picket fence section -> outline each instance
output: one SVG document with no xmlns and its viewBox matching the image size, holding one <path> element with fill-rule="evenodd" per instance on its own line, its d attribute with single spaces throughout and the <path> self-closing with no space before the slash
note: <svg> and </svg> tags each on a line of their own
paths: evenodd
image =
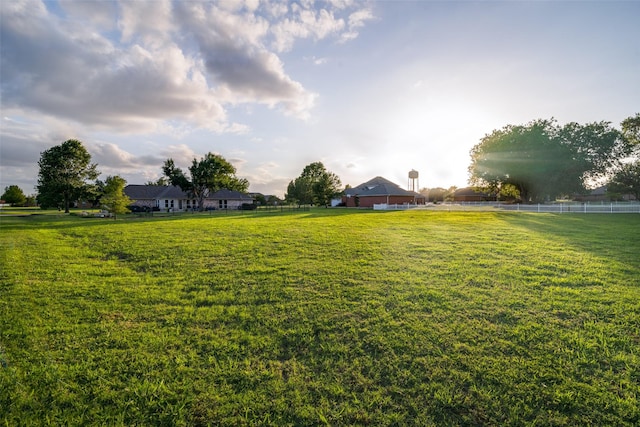
<svg viewBox="0 0 640 427">
<path fill-rule="evenodd" d="M 570 213 L 640 213 L 640 203 L 621 202 L 605 203 L 564 203 L 542 204 L 501 204 L 493 202 L 468 202 L 464 203 L 449 203 L 420 205 L 408 204 L 374 204 L 373 210 L 417 210 L 452 211 L 500 211 L 523 212 L 552 213 L 560 213 L 558 214 Z"/>
</svg>

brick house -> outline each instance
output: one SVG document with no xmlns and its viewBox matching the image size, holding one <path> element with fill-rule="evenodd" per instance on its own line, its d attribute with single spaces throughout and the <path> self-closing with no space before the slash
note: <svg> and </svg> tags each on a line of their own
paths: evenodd
<svg viewBox="0 0 640 427">
<path fill-rule="evenodd" d="M 346 207 L 371 207 L 375 204 L 425 204 L 426 197 L 416 192 L 405 190 L 396 184 L 382 177 L 378 176 L 366 182 L 352 188 L 345 190 L 342 202 Z"/>
</svg>

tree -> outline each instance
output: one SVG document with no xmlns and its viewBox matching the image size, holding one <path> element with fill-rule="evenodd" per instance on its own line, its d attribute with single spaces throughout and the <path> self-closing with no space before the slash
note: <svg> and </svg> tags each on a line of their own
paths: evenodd
<svg viewBox="0 0 640 427">
<path fill-rule="evenodd" d="M 102 198 L 105 194 L 105 185 L 106 185 L 104 181 L 97 179 L 94 184 L 95 185 L 90 186 L 86 195 L 85 196 L 90 203 L 91 203 L 92 207 L 100 207 Z"/>
<path fill-rule="evenodd" d="M 315 201 L 318 205 L 323 205 L 327 207 L 331 205 L 331 200 L 336 197 L 341 193 L 341 182 L 338 176 L 331 172 L 325 172 L 313 185 L 313 190 Z"/>
<path fill-rule="evenodd" d="M 0 198 L 13 206 L 22 206 L 26 203 L 27 199 L 25 195 L 20 187 L 16 185 L 11 185 L 7 187 L 6 186 L 4 194 Z"/>
<path fill-rule="evenodd" d="M 306 179 L 299 177 L 294 180 L 290 181 L 288 185 L 286 194 L 285 195 L 285 201 L 292 203 L 297 203 L 298 205 L 309 204 L 313 204 L 313 194 L 311 184 L 308 179 Z"/>
<path fill-rule="evenodd" d="M 497 194 L 497 198 L 500 200 L 506 200 L 511 201 L 520 200 L 520 193 L 516 186 L 512 184 L 506 184 L 501 186 L 500 190 Z"/>
<path fill-rule="evenodd" d="M 145 183 L 146 186 L 166 186 L 170 184 L 170 183 L 169 179 L 165 176 L 161 176 L 155 181 L 150 180 Z"/>
<path fill-rule="evenodd" d="M 640 160 L 634 161 L 636 162 L 624 164 L 616 174 L 612 178 L 607 187 L 607 192 L 617 194 L 633 194 L 637 200 L 640 200 Z"/>
<path fill-rule="evenodd" d="M 286 200 L 300 204 L 314 204 L 328 206 L 333 198 L 340 194 L 341 182 L 337 175 L 327 170 L 321 162 L 315 162 L 306 166 L 299 177 L 289 183 L 285 197 Z"/>
<path fill-rule="evenodd" d="M 455 194 L 455 193 L 458 188 L 457 186 L 450 186 L 446 191 L 444 197 L 444 201 L 450 202 L 454 200 Z"/>
<path fill-rule="evenodd" d="M 53 207 L 64 207 L 65 213 L 68 213 L 71 203 L 87 195 L 91 187 L 86 180 L 95 180 L 98 176 L 97 165 L 91 163 L 91 157 L 80 141 L 76 140 L 68 140 L 59 145 L 51 148 L 41 153 L 41 157 L 39 161 L 38 192 L 38 200 L 42 208 Z"/>
<path fill-rule="evenodd" d="M 266 201 L 266 204 L 269 206 L 275 206 L 281 203 L 281 200 L 277 197 L 273 195 L 269 195 L 269 196 Z"/>
<path fill-rule="evenodd" d="M 124 188 L 126 184 L 126 180 L 118 176 L 108 176 L 104 184 L 104 193 L 101 199 L 101 203 L 104 208 L 113 215 L 115 219 L 118 214 L 124 214 L 129 212 L 128 206 L 133 202 L 124 192 Z"/>
<path fill-rule="evenodd" d="M 26 200 L 24 204 L 25 207 L 33 207 L 37 206 L 37 198 L 35 194 L 31 194 L 31 195 L 26 196 Z"/>
<path fill-rule="evenodd" d="M 424 188 L 419 192 L 425 197 L 428 202 L 444 202 L 448 190 L 441 187 L 437 187 L 435 188 Z"/>
<path fill-rule="evenodd" d="M 640 113 L 636 113 L 636 115 L 623 120 L 621 124 L 623 136 L 632 147 L 633 145 L 633 155 L 636 159 L 640 159 Z"/>
<path fill-rule="evenodd" d="M 632 117 L 625 119 L 621 124 L 623 136 L 628 139 L 630 143 L 636 146 L 640 145 L 640 113 L 636 113 L 636 115 Z"/>
<path fill-rule="evenodd" d="M 166 160 L 163 166 L 163 172 L 171 184 L 179 187 L 184 191 L 197 200 L 199 209 L 204 210 L 204 200 L 213 192 L 224 189 L 246 192 L 249 186 L 249 182 L 243 178 L 238 178 L 235 176 L 236 168 L 223 157 L 214 153 L 209 153 L 199 160 L 194 158 L 190 167 L 188 168 L 190 177 L 187 177 L 181 169 L 175 166 L 173 159 Z"/>
<path fill-rule="evenodd" d="M 487 135 L 471 150 L 470 183 L 493 193 L 503 193 L 509 188 L 509 193 L 514 193 L 513 189 L 505 186 L 510 185 L 514 187 L 525 202 L 556 198 L 558 196 L 584 192 L 589 185 L 602 180 L 619 165 L 621 160 L 631 152 L 631 144 L 614 128 L 607 122 L 593 123 L 585 125 L 570 123 L 561 127 L 553 120 L 538 120 L 519 126 L 508 125 Z"/>
<path fill-rule="evenodd" d="M 266 196 L 260 193 L 258 193 L 253 195 L 255 201 L 259 206 L 263 206 L 267 205 L 267 201 Z"/>
</svg>

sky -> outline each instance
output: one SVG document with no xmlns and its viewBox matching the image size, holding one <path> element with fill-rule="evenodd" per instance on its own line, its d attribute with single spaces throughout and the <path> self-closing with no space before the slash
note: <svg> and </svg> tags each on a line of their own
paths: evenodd
<svg viewBox="0 0 640 427">
<path fill-rule="evenodd" d="M 560 124 L 608 121 L 618 128 L 621 121 L 640 111 L 640 1 L 371 1 L 339 0 L 316 1 L 228 0 L 212 2 L 159 0 L 141 1 L 16 0 L 0 1 L 0 188 L 18 184 L 26 194 L 35 194 L 40 153 L 69 139 L 81 140 L 104 177 L 118 174 L 130 184 L 143 184 L 161 177 L 163 162 L 170 157 L 183 169 L 209 152 L 220 154 L 237 168 L 237 176 L 250 180 L 250 191 L 283 196 L 289 182 L 299 176 L 306 165 L 318 161 L 352 187 L 381 175 L 407 189 L 409 170 L 419 171 L 419 188 L 467 186 L 470 149 L 495 129 L 554 117 Z"/>
</svg>

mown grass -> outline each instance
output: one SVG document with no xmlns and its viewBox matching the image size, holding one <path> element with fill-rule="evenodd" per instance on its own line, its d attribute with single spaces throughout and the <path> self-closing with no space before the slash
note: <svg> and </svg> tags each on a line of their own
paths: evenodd
<svg viewBox="0 0 640 427">
<path fill-rule="evenodd" d="M 65 217 L 1 218 L 2 265 L 0 291 L 0 421 L 7 425 L 454 425 L 637 425 L 640 421 L 640 215 L 582 215 L 341 211 L 321 209 L 303 213 L 197 216 L 117 221 Z"/>
</svg>

